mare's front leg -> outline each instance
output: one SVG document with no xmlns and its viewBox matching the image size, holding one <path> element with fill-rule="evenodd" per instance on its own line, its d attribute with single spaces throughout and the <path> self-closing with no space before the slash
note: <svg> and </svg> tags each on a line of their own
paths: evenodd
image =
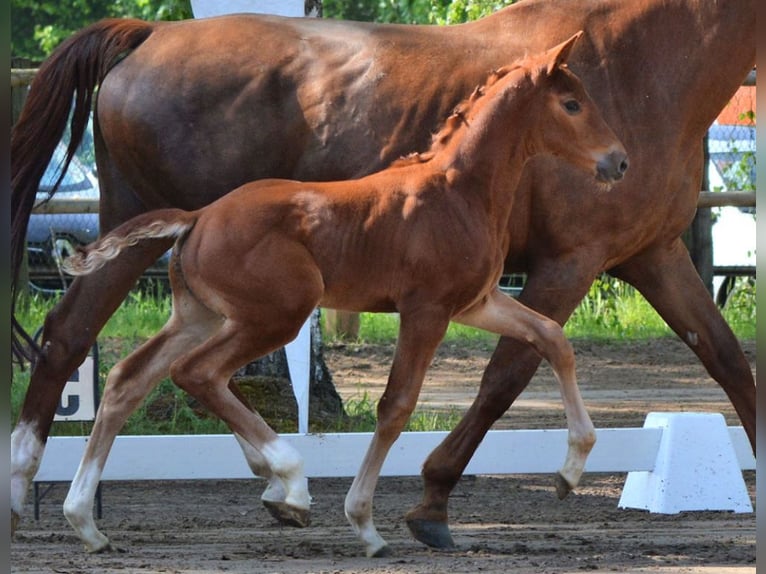
<svg viewBox="0 0 766 574">
<path fill-rule="evenodd" d="M 528 342 L 502 336 L 483 375 L 477 397 L 458 424 L 425 461 L 422 472 L 424 488 L 422 501 L 407 513 L 406 520 L 412 535 L 419 541 L 436 548 L 450 548 L 455 546 L 448 525 L 448 502 L 450 494 L 482 440 L 495 421 L 503 415 L 526 387 L 539 365 L 541 356 Z M 529 275 L 520 301 L 562 325 L 586 293 L 595 275 L 568 261 L 556 261 L 539 265 Z"/>
<path fill-rule="evenodd" d="M 688 251 L 681 240 L 677 239 L 669 245 L 646 251 L 611 271 L 614 275 L 626 281 L 637 288 L 673 330 L 691 349 L 700 359 L 710 374 L 723 388 L 738 414 L 749 439 L 754 453 L 756 444 L 756 388 L 752 371 L 739 343 L 705 287 L 691 261 Z"/>
<path fill-rule="evenodd" d="M 347 494 L 345 502 L 345 514 L 355 532 L 364 544 L 367 556 L 372 557 L 388 556 L 390 552 L 388 545 L 375 528 L 372 515 L 373 496 L 383 463 L 391 447 L 400 434 L 415 406 L 426 371 L 440 342 L 445 334 L 449 321 L 448 313 L 442 308 L 422 308 L 411 312 L 400 310 L 400 332 L 389 380 L 377 408 L 377 423 L 373 438 L 360 468 Z"/>
<path fill-rule="evenodd" d="M 157 240 L 126 252 L 119 260 L 111 262 L 93 274 L 77 278 L 46 318 L 41 343 L 42 352 L 32 371 L 29 385 L 18 421 L 11 436 L 11 526 L 14 531 L 22 511 L 25 498 L 31 482 L 39 467 L 50 428 L 62 391 L 69 377 L 82 362 L 91 348 L 99 331 L 121 303 L 143 271 L 173 244 L 171 240 Z"/>
</svg>

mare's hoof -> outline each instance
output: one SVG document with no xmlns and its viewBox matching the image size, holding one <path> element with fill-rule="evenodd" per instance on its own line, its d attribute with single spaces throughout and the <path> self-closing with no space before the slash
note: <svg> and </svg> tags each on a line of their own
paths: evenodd
<svg viewBox="0 0 766 574">
<path fill-rule="evenodd" d="M 284 502 L 263 500 L 263 504 L 270 514 L 274 518 L 282 525 L 302 528 L 310 525 L 310 510 L 295 507 L 289 505 Z"/>
<path fill-rule="evenodd" d="M 556 492 L 559 500 L 563 500 L 573 489 L 573 488 L 565 478 L 558 472 L 555 479 L 556 487 Z"/>
<path fill-rule="evenodd" d="M 376 551 L 369 556 L 372 558 L 384 558 L 393 556 L 393 552 L 390 546 L 384 545 Z"/>
<path fill-rule="evenodd" d="M 128 551 L 121 547 L 114 546 L 110 541 L 106 544 L 98 548 L 93 550 L 89 550 L 89 553 L 94 554 L 122 553 L 126 553 Z"/>
<path fill-rule="evenodd" d="M 414 538 L 432 548 L 445 549 L 454 549 L 455 545 L 447 524 L 443 522 L 420 519 L 411 519 L 407 521 L 407 525 Z"/>
<path fill-rule="evenodd" d="M 12 510 L 11 513 L 11 536 L 15 535 L 16 528 L 17 528 L 20 521 L 20 515 L 16 512 Z"/>
</svg>

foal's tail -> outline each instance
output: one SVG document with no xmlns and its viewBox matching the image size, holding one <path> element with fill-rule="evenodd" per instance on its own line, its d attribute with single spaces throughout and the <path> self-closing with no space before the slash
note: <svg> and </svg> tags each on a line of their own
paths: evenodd
<svg viewBox="0 0 766 574">
<path fill-rule="evenodd" d="M 66 158 L 61 168 L 60 175 L 50 194 L 56 191 L 85 131 L 97 86 L 113 66 L 149 37 L 157 24 L 129 19 L 107 19 L 89 26 L 62 43 L 40 67 L 31 84 L 24 108 L 11 133 L 11 263 L 12 313 L 17 294 L 19 274 L 25 249 L 27 227 L 41 179 L 68 122 L 71 108 L 71 136 Z M 12 348 L 14 356 L 21 362 L 34 356 L 37 350 L 35 342 L 12 315 Z"/>
<path fill-rule="evenodd" d="M 138 216 L 124 223 L 108 234 L 95 242 L 80 249 L 74 254 L 63 261 L 62 268 L 66 273 L 77 276 L 89 274 L 101 268 L 108 262 L 118 257 L 122 251 L 139 244 L 145 240 L 163 238 L 181 238 L 193 227 L 197 219 L 197 213 L 172 208 L 149 212 Z"/>
</svg>

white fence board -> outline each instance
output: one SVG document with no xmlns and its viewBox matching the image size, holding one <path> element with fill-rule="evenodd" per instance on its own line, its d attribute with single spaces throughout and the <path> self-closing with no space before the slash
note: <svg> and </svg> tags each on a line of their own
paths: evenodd
<svg viewBox="0 0 766 574">
<path fill-rule="evenodd" d="M 171 436 L 117 436 L 104 472 L 103 480 L 203 479 L 225 479 L 248 478 L 252 476 L 236 441 L 231 435 L 175 435 Z M 510 431 L 490 431 L 467 467 L 466 474 L 516 474 L 555 472 L 563 462 L 567 446 L 565 430 L 514 430 Z M 652 470 L 663 430 L 648 428 L 597 429 L 597 442 L 586 464 L 586 472 L 622 472 Z M 371 438 L 371 433 L 344 433 L 340 434 L 283 434 L 304 455 L 306 475 L 312 477 L 346 477 L 355 476 Z M 383 476 L 418 476 L 425 458 L 447 436 L 446 432 L 403 433 L 391 450 L 382 471 Z M 88 437 L 50 437 L 35 481 L 70 481 L 75 474 Z M 755 469 L 755 461 L 742 426 L 729 428 L 741 469 Z"/>
</svg>

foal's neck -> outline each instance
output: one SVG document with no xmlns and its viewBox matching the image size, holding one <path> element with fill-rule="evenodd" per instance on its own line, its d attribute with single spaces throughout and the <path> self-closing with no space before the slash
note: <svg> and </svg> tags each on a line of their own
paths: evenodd
<svg viewBox="0 0 766 574">
<path fill-rule="evenodd" d="M 506 219 L 512 202 L 512 195 L 519 181 L 524 164 L 533 154 L 530 143 L 534 117 L 533 105 L 539 93 L 529 75 L 520 69 L 511 71 L 491 85 L 484 88 L 485 94 L 476 98 L 474 103 L 469 99 L 464 113 L 459 108 L 449 121 L 461 124 L 442 149 L 438 150 L 432 160 L 434 167 L 446 171 L 452 187 L 465 194 L 470 194 L 481 200 L 493 214 Z"/>
</svg>

